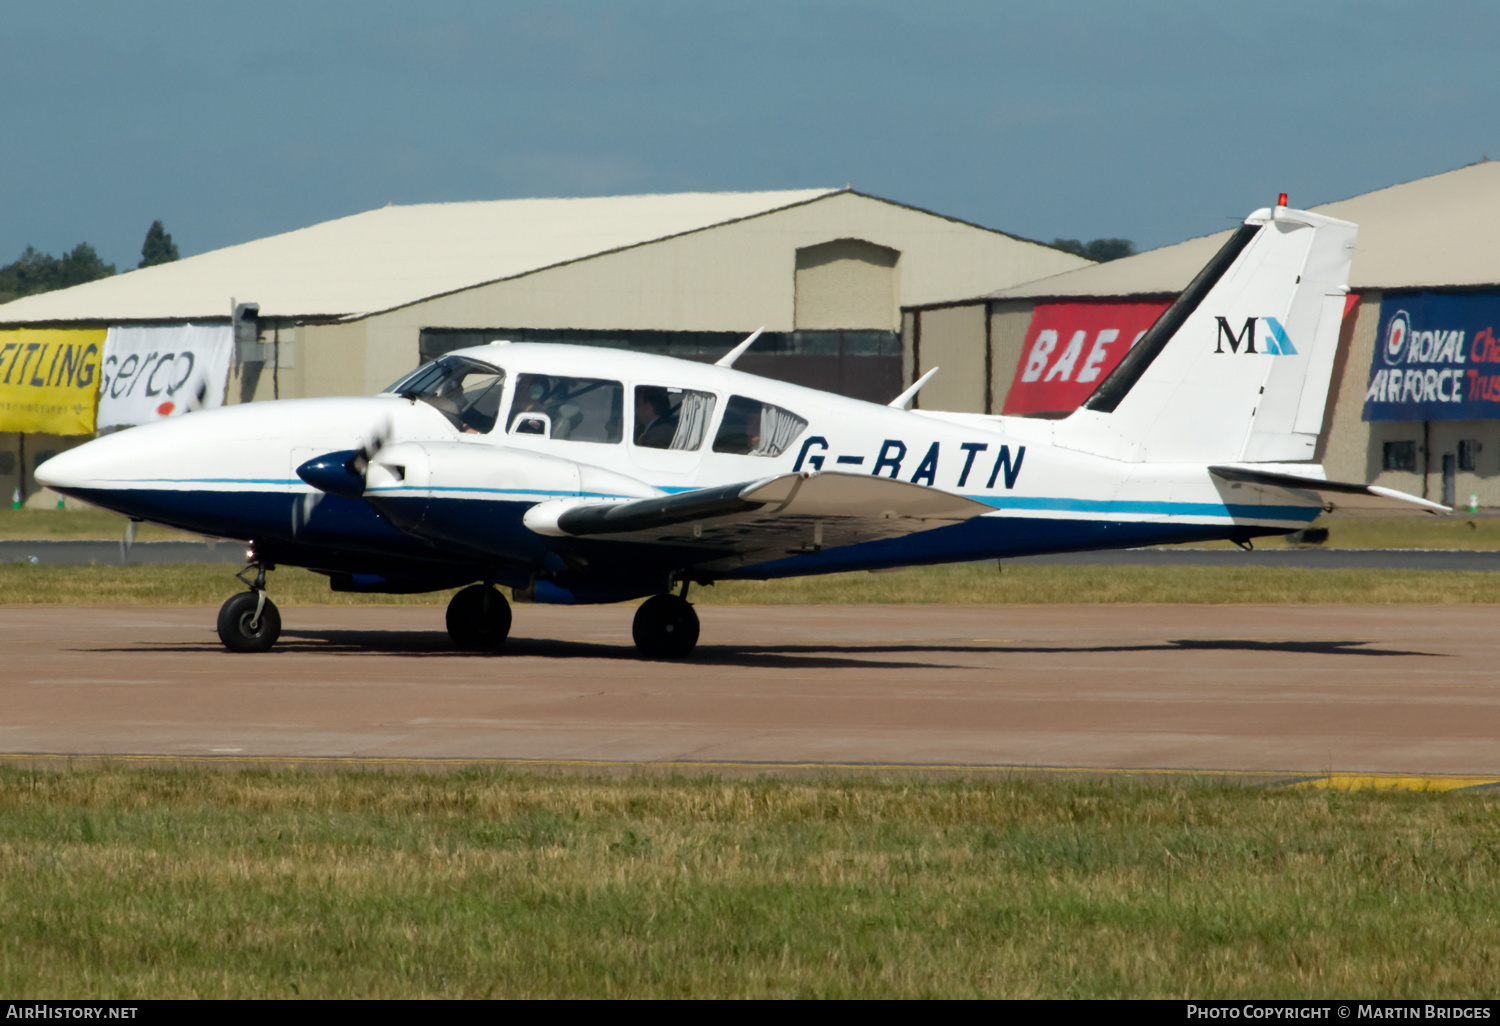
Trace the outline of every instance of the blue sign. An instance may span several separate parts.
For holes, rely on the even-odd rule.
[[[1423,292],[1384,297],[1362,417],[1366,421],[1500,420],[1500,293],[1490,292],[1461,294]]]

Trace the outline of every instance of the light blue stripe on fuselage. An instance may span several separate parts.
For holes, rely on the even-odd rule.
[[[1039,510],[1090,513],[1273,519],[1278,520],[1312,520],[1323,511],[1320,506],[1286,506],[1129,500],[1100,500],[1042,497],[965,495],[969,499],[1001,509]]]
[[[1320,505],[1286,506],[1131,500],[1099,500],[1064,497],[1003,496],[968,494],[963,497],[1003,510],[1046,511],[1122,515],[1256,519],[1309,522],[1322,512]],[[441,493],[489,494],[495,495],[614,499],[634,498],[621,494],[529,489],[446,486],[429,490]],[[305,483],[297,479],[209,478],[155,478],[132,480],[131,484],[225,484],[275,486],[300,486]],[[370,490],[382,494],[426,492],[430,489],[402,485]],[[680,494],[698,489],[679,486],[667,486],[657,489],[668,494]]]

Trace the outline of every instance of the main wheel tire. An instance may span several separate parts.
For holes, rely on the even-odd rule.
[[[486,585],[473,585],[458,592],[450,602],[446,615],[447,630],[456,647],[471,649],[492,649],[500,647],[507,638],[512,622],[512,614],[508,602],[496,588]]]
[[[635,643],[642,657],[656,659],[673,659],[685,657],[692,652],[699,638],[700,626],[696,612],[686,600],[672,594],[661,594],[649,599],[639,607],[634,618],[632,632]]]
[[[218,633],[224,646],[233,652],[265,652],[277,642],[281,628],[279,612],[271,600],[266,599],[256,619],[258,592],[250,591],[236,594],[224,603],[219,612],[217,623]]]

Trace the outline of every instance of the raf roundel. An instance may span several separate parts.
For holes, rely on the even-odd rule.
[[[1401,364],[1410,332],[1409,314],[1402,309],[1394,315],[1388,325],[1385,337],[1383,351],[1385,362],[1392,367]]]

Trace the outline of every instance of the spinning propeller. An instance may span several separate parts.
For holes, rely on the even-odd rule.
[[[366,474],[371,463],[389,442],[393,432],[391,420],[387,418],[377,425],[362,438],[357,449],[331,452],[314,458],[300,465],[296,471],[300,478],[321,492],[351,499],[361,498],[366,488]],[[304,519],[316,502],[305,503]]]

